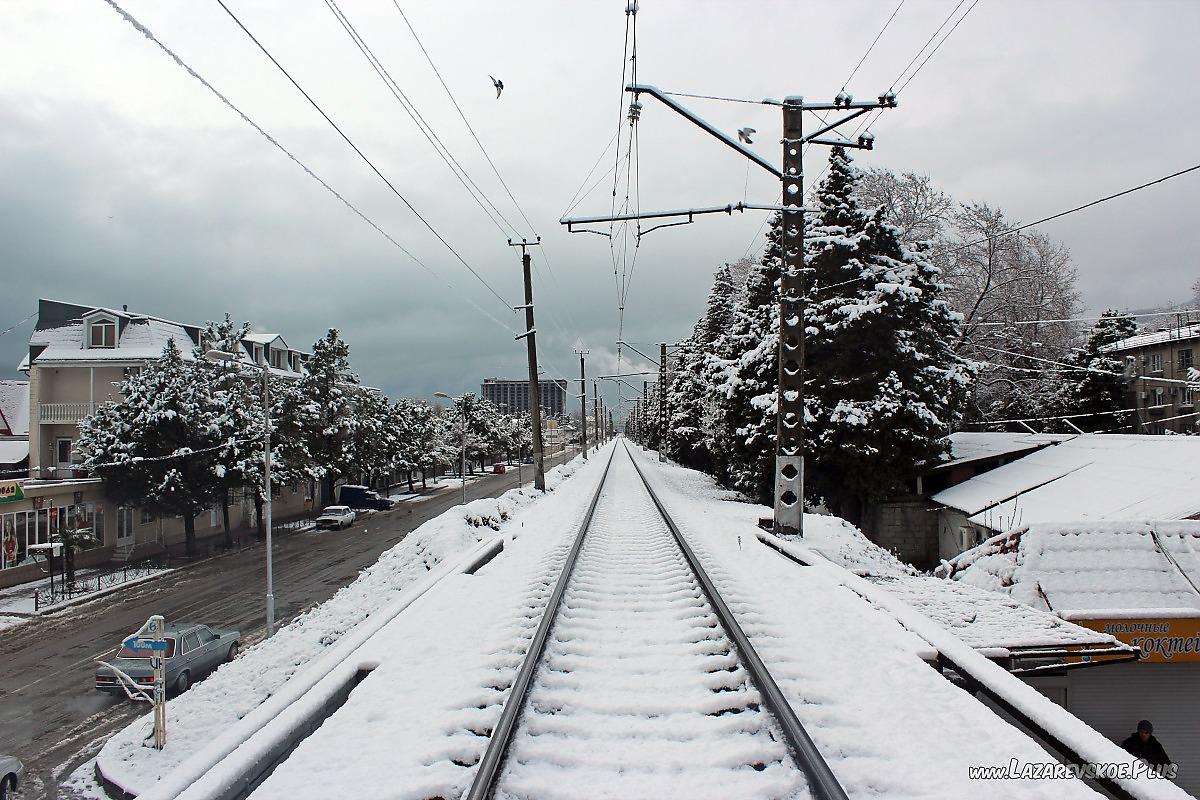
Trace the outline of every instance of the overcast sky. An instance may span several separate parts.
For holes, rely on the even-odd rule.
[[[341,328],[363,381],[399,396],[477,389],[481,377],[525,375],[524,347],[509,332],[524,326],[505,306],[521,303],[519,255],[473,201],[366,62],[322,0],[227,0],[230,7],[429,222],[506,301],[492,296],[352,151],[213,1],[120,0],[123,7],[275,138],[437,274],[422,269],[321,187],[101,0],[0,3],[0,330],[34,311],[39,297],[132,309],[195,323],[232,313],[305,349],[329,327]],[[1038,218],[1195,164],[1200,125],[1195,52],[1200,4],[1186,1],[982,0],[900,96],[900,106],[875,124],[876,148],[857,163],[925,172],[958,199],[990,202],[1020,221]],[[576,377],[576,340],[593,349],[589,372],[614,370],[617,308],[609,241],[597,235],[569,235],[556,222],[617,128],[625,1],[400,3],[546,247],[535,255],[539,348],[548,375]],[[692,2],[643,0],[638,18],[639,79],[665,88],[716,95],[832,98],[893,10],[896,2]],[[1199,172],[1047,225],[1042,230],[1071,248],[1088,309],[1180,302],[1197,277]],[[643,349],[685,335],[701,310],[714,267],[758,246],[758,211],[655,232],[643,240],[627,301],[625,337]],[[641,206],[644,210],[774,200],[775,180],[647,97],[639,130]],[[517,228],[528,232],[428,66],[392,0],[339,0],[342,10],[470,175]],[[872,98],[894,81],[958,0],[908,0],[847,88],[859,98]],[[724,130],[754,126],[758,152],[778,160],[779,109],[699,100],[683,100]],[[0,376],[11,378],[28,342],[31,322],[0,338]],[[613,186],[604,180],[574,213],[607,213]],[[818,175],[824,154],[814,148],[805,169]],[[498,101],[488,74],[505,81]]]

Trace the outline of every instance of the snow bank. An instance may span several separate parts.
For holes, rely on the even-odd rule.
[[[493,537],[507,525],[516,510],[539,499],[541,494],[528,487],[508,491],[500,497],[479,499],[450,509],[417,528],[328,601],[300,615],[272,637],[257,644],[182,695],[168,702],[168,746],[160,752],[144,743],[153,726],[149,714],[118,732],[105,744],[97,759],[98,769],[133,795],[142,793],[282,689],[292,677],[305,673],[306,667],[373,614],[389,606],[442,562],[466,553],[483,540]],[[553,490],[580,468],[583,459],[577,458],[546,473],[546,486]],[[306,682],[311,685],[322,676],[308,675]]]

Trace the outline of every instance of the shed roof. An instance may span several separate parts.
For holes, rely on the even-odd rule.
[[[1100,519],[1185,519],[1200,514],[1200,437],[1123,434],[1086,434],[1073,436],[934,494],[933,500],[966,513],[973,522],[999,531],[1025,524]]]
[[[1170,616],[1182,612],[1200,615],[1200,521],[1117,521],[1037,524],[1026,526],[992,538],[953,559],[939,571],[963,583],[1007,594],[1017,601],[1070,616],[1118,616],[1133,609],[1149,616]]]
[[[28,381],[6,380],[0,380],[0,425],[0,429],[7,428],[13,436],[27,436],[29,432],[29,385]]]

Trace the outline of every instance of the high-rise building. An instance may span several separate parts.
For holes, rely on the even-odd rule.
[[[497,378],[485,378],[481,386],[481,397],[499,407],[503,406],[502,411],[511,414],[529,412],[529,381]],[[539,380],[541,410],[544,416],[563,416],[566,405],[566,394],[569,383],[565,380]]]

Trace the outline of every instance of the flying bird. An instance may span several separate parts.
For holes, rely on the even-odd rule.
[[[502,81],[497,79],[494,77],[489,75],[489,77],[492,81],[494,86],[496,89],[496,97],[498,100],[504,88],[504,85]]]
[[[747,144],[752,144],[752,135],[756,133],[756,129],[748,127],[742,127],[737,132],[739,140]]]

